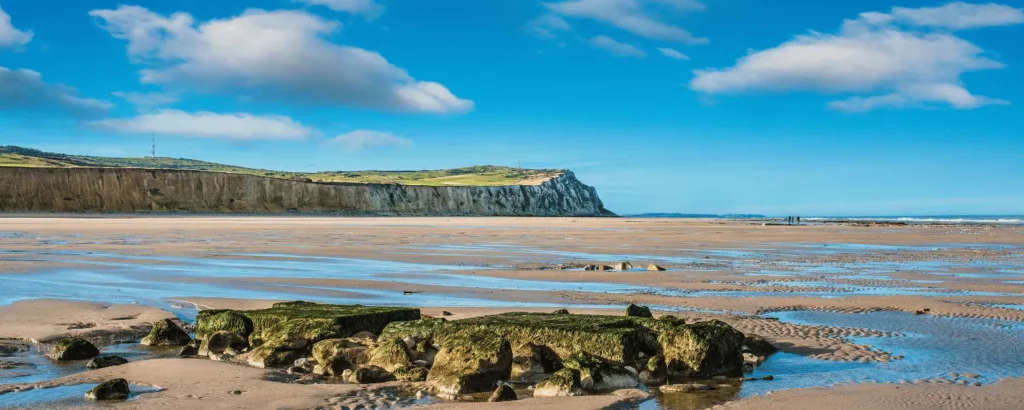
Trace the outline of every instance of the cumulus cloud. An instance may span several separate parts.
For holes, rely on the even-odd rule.
[[[696,37],[681,27],[663,21],[660,17],[666,15],[668,11],[687,11],[702,10],[704,5],[694,0],[569,0],[560,2],[544,4],[547,8],[560,15],[568,17],[588,19],[606,23],[640,36],[652,39],[681,42],[689,44],[708,44],[707,38]]]
[[[12,25],[11,18],[1,7],[0,10],[0,47],[18,47],[23,46],[29,43],[33,37],[33,33],[30,31],[22,31],[17,29]]]
[[[326,6],[332,10],[362,16],[369,20],[375,19],[383,13],[385,8],[373,0],[296,0],[305,4]]]
[[[153,133],[183,137],[223,139],[238,141],[269,140],[300,140],[307,139],[313,134],[313,130],[300,124],[288,117],[275,115],[261,116],[244,113],[222,114],[210,112],[200,112],[190,113],[178,110],[166,109],[149,113],[130,118],[96,120],[88,124],[106,130],[124,133],[146,134]]]
[[[674,49],[668,48],[658,48],[658,51],[663,55],[670,58],[678,60],[690,60],[690,57]]]
[[[180,97],[176,94],[172,93],[150,92],[149,93],[139,92],[122,92],[118,91],[111,94],[123,99],[141,109],[148,109],[171,105],[180,101]]]
[[[967,72],[1002,68],[1003,64],[989,57],[983,49],[945,30],[922,27],[918,23],[900,24],[902,17],[881,13],[864,13],[854,20],[847,20],[838,34],[813,33],[798,36],[776,47],[748,54],[730,68],[697,70],[690,84],[692,89],[710,94],[735,93],[758,91],[806,91],[839,94],[859,94],[829,104],[829,108],[845,111],[865,111],[881,107],[900,108],[925,107],[939,105],[962,109],[970,109],[992,104],[1007,104],[1004,100],[973,95],[962,84],[960,77]],[[972,27],[979,27],[976,18]]]
[[[538,17],[532,20],[527,24],[526,29],[529,32],[543,38],[555,38],[558,31],[567,31],[571,30],[571,26],[561,17],[555,14],[548,13]]]
[[[148,67],[140,71],[142,83],[177,86],[193,90],[320,105],[342,105],[403,112],[438,113],[460,113],[472,110],[474,102],[456,96],[440,83],[416,80],[404,70],[393,65],[378,53],[359,48],[332,43],[325,38],[339,29],[340,24],[302,11],[267,11],[251,9],[236,17],[197,23],[191,15],[180,12],[166,17],[139,6],[121,6],[113,10],[96,10],[89,12],[113,37],[128,41],[128,53],[133,60]]]
[[[60,84],[51,84],[44,81],[40,73],[32,70],[24,69],[13,70],[0,66],[0,110],[56,112],[77,117],[91,117],[103,115],[114,106],[109,102],[93,99],[78,97],[76,89]]]
[[[412,141],[386,132],[367,130],[357,130],[335,137],[331,142],[342,145],[345,149],[354,151],[373,148],[388,147],[406,147],[412,145]]]
[[[624,57],[630,57],[643,58],[647,55],[645,52],[633,45],[619,42],[607,36],[596,36],[589,41],[594,46],[608,51],[617,56]]]

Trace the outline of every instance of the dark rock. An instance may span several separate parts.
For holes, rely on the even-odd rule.
[[[154,346],[185,346],[192,338],[174,322],[169,319],[164,319],[154,322],[151,330],[148,335],[143,338],[140,343],[143,345]]]
[[[713,320],[663,329],[658,338],[668,369],[672,373],[688,377],[709,377],[717,375],[741,373],[743,365],[742,345],[744,340],[744,335],[724,322],[717,320]]]
[[[354,371],[351,376],[351,381],[361,384],[383,383],[397,380],[396,377],[385,369],[375,366],[364,366]]]
[[[392,372],[397,380],[407,382],[420,382],[425,381],[429,372],[426,368],[415,366],[411,367],[404,367],[398,368]]]
[[[626,316],[630,317],[653,318],[651,311],[647,306],[639,306],[634,304],[630,304],[626,309]]]
[[[501,383],[487,400],[489,402],[497,402],[514,401],[518,399],[517,395],[512,387],[505,383]]]
[[[124,400],[129,399],[130,391],[128,382],[124,379],[114,379],[102,383],[91,389],[85,394],[85,398],[91,400],[103,401],[110,400]]]
[[[564,315],[568,315],[571,313],[566,309],[559,309],[553,312],[551,313],[553,314]]]
[[[186,357],[197,356],[202,342],[198,339],[192,339],[184,346],[183,346],[179,352],[179,357]]]
[[[90,359],[99,355],[99,351],[93,344],[86,340],[76,337],[67,337],[57,342],[53,349],[47,356],[54,360],[81,360]]]
[[[649,357],[647,364],[640,371],[639,378],[642,383],[649,385],[660,385],[666,383],[667,379],[667,368],[663,357],[659,355],[657,356]]]
[[[98,369],[115,366],[122,365],[128,363],[128,360],[118,356],[98,356],[89,361],[86,366],[89,369]]]
[[[778,349],[769,342],[759,335],[751,333],[745,336],[743,347],[743,351],[761,357],[766,357],[778,351]]]
[[[454,315],[450,312],[448,311],[442,311],[442,316],[451,316]]]
[[[242,351],[248,347],[247,341],[239,335],[226,331],[219,331],[207,336],[201,343],[198,352],[198,356],[206,356],[210,353],[215,353],[219,354],[228,349],[233,349],[236,351]]]

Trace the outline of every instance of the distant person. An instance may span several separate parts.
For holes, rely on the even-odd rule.
[[[801,217],[799,216],[797,216],[796,219],[797,224],[799,225],[801,222]]]

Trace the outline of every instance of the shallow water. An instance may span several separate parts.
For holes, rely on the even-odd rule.
[[[4,394],[0,395],[0,408],[7,409],[50,409],[71,408],[89,405],[106,407],[110,404],[92,402],[84,398],[85,393],[98,384],[81,384],[55,387],[46,389],[38,388],[26,391]],[[129,389],[131,393],[129,401],[137,398],[141,395],[160,391],[160,389],[147,386],[130,385]]]

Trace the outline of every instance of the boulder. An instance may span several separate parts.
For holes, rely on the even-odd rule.
[[[742,351],[746,353],[750,353],[756,356],[762,357],[766,357],[778,351],[778,349],[769,342],[759,335],[751,333],[745,336],[742,348]]]
[[[444,326],[450,323],[444,319],[422,319],[418,320],[391,322],[380,334],[379,339],[398,339],[403,340],[407,338],[411,338],[417,341],[425,341],[429,343],[433,342],[435,337],[435,332]]]
[[[174,322],[169,319],[163,319],[153,323],[153,327],[147,335],[139,342],[143,345],[154,346],[185,346],[192,338]]]
[[[179,357],[186,357],[197,356],[202,343],[202,341],[198,339],[192,339],[184,346],[183,346],[179,352]]]
[[[240,311],[224,310],[214,310],[212,311],[202,311],[197,315],[196,328],[196,338],[202,340],[208,336],[220,331],[225,331],[233,333],[243,338],[248,339],[254,329],[254,325],[251,319]]]
[[[339,376],[347,369],[352,369],[365,364],[369,361],[369,347],[373,342],[369,339],[345,338],[343,339],[330,339],[318,342],[312,347],[312,355],[318,364],[313,368],[314,373],[322,375]]]
[[[539,382],[534,389],[534,397],[562,397],[583,395],[584,391],[580,383],[580,372],[575,369],[566,368],[556,372],[549,377]]]
[[[628,271],[633,269],[633,267],[631,263],[627,262],[620,262],[613,265],[614,270],[623,271]]]
[[[293,349],[287,340],[271,340],[250,351],[246,362],[251,366],[261,368],[287,367],[291,365],[297,360],[305,356],[305,350],[299,350]]]
[[[552,314],[565,315],[567,315],[571,313],[566,309],[559,309],[553,312],[552,313]]]
[[[669,373],[690,377],[708,377],[725,374],[736,374],[742,372],[743,358],[741,349],[745,335],[718,319],[690,324],[664,328],[658,337]]]
[[[275,304],[272,308],[259,310],[239,311],[253,321],[254,329],[249,339],[251,345],[256,346],[271,340],[288,340],[294,345],[301,339],[310,345],[322,340],[347,337],[363,331],[378,334],[390,323],[396,321],[408,321],[420,319],[419,309],[395,307],[371,307],[356,305],[329,305],[306,302],[285,302]]]
[[[115,379],[101,383],[85,393],[85,398],[91,400],[103,401],[110,400],[125,400],[129,398],[130,394],[129,383],[124,379]]]
[[[409,352],[408,344],[402,340],[392,338],[387,340],[382,338],[371,350],[369,359],[367,363],[372,366],[377,366],[385,369],[391,372],[399,368],[412,366],[412,359]],[[409,337],[408,340],[413,340]]]
[[[364,339],[368,340],[372,342],[377,340],[377,336],[373,333],[365,331],[361,331],[352,335],[351,338],[356,339]]]
[[[497,402],[514,401],[518,399],[517,395],[513,388],[509,385],[505,383],[500,383],[499,385],[488,399],[487,402]]]
[[[65,337],[56,343],[53,349],[48,355],[51,359],[60,361],[69,360],[81,360],[90,359],[99,355],[99,351],[97,347],[90,342],[84,339],[76,337]]]
[[[673,315],[663,315],[657,319],[658,321],[673,327],[683,325],[687,322],[683,319]]]
[[[228,349],[232,349],[239,352],[247,348],[248,344],[246,340],[240,336],[227,331],[219,331],[209,335],[201,342],[197,352],[198,356],[208,356],[210,352],[219,354]]]
[[[352,372],[349,381],[352,382],[361,384],[384,383],[398,380],[393,374],[382,368],[375,366],[365,366],[359,368]]]
[[[434,365],[429,371],[427,380],[443,395],[457,395],[489,391],[494,388],[497,382],[510,380],[513,356],[510,343],[496,333],[481,329],[476,331],[466,331],[446,337],[435,359]]]
[[[653,318],[653,315],[649,307],[645,306],[639,306],[634,304],[630,304],[626,309],[626,316],[630,317]]]
[[[395,369],[392,373],[397,380],[405,382],[421,382],[426,380],[429,371],[425,368],[416,366],[411,367],[402,367]]]
[[[646,268],[647,271],[663,271],[667,270],[665,268],[658,265],[652,264],[648,264]]]
[[[98,369],[115,366],[122,365],[128,363],[128,360],[118,356],[98,356],[89,361],[86,366],[89,369]]]

